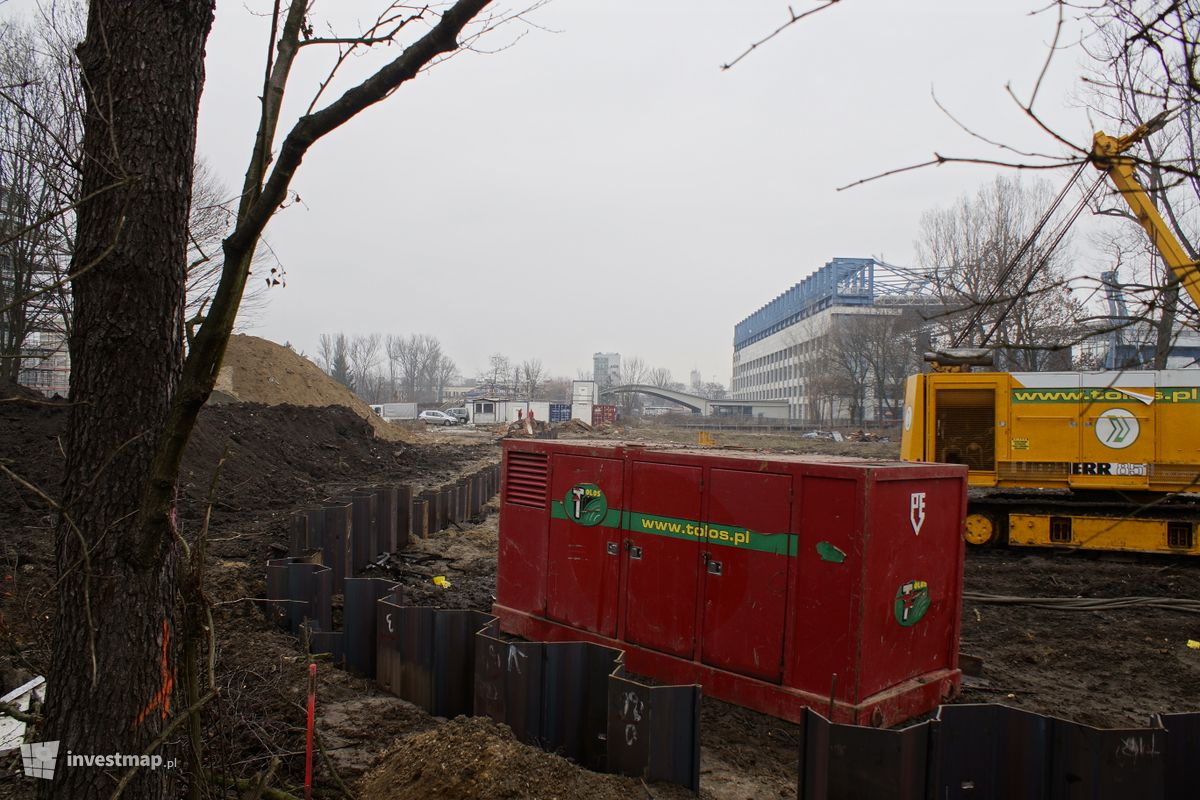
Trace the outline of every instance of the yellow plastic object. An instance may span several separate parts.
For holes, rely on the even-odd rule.
[[[701,446],[715,446],[715,439],[712,433],[704,431],[700,431],[697,435],[698,444]]]
[[[1187,640],[1187,647],[1191,649],[1195,649],[1200,650],[1200,641],[1192,640]]]
[[[450,588],[452,584],[445,576],[441,575],[433,577],[432,581],[434,584],[444,589]]]

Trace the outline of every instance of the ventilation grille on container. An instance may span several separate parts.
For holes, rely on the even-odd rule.
[[[548,488],[548,458],[547,454],[515,451],[509,451],[507,455],[505,482],[505,502],[538,508],[545,508]]]

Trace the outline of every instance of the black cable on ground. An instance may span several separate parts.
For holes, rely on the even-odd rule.
[[[963,592],[963,598],[975,603],[1005,605],[1027,605],[1032,607],[1068,611],[1100,611],[1134,607],[1150,607],[1196,614],[1200,614],[1200,600],[1154,597],[1127,597],[1105,598],[1061,597],[1028,597],[997,595]]]

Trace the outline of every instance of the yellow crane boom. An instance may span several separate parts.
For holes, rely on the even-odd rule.
[[[1124,154],[1148,135],[1160,129],[1169,120],[1170,112],[1163,112],[1124,136],[1115,137],[1100,131],[1094,135],[1091,159],[1097,169],[1106,172],[1182,287],[1186,290],[1194,306],[1200,310],[1200,272],[1195,261],[1191,259],[1152,203],[1148,193],[1136,176],[1135,168],[1136,160]]]

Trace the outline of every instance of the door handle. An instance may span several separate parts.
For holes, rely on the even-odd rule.
[[[707,572],[712,575],[719,576],[723,574],[723,565],[721,561],[709,560],[707,564]]]
[[[611,556],[615,556],[619,554],[619,546],[617,542],[608,542],[606,546],[607,554]]]

